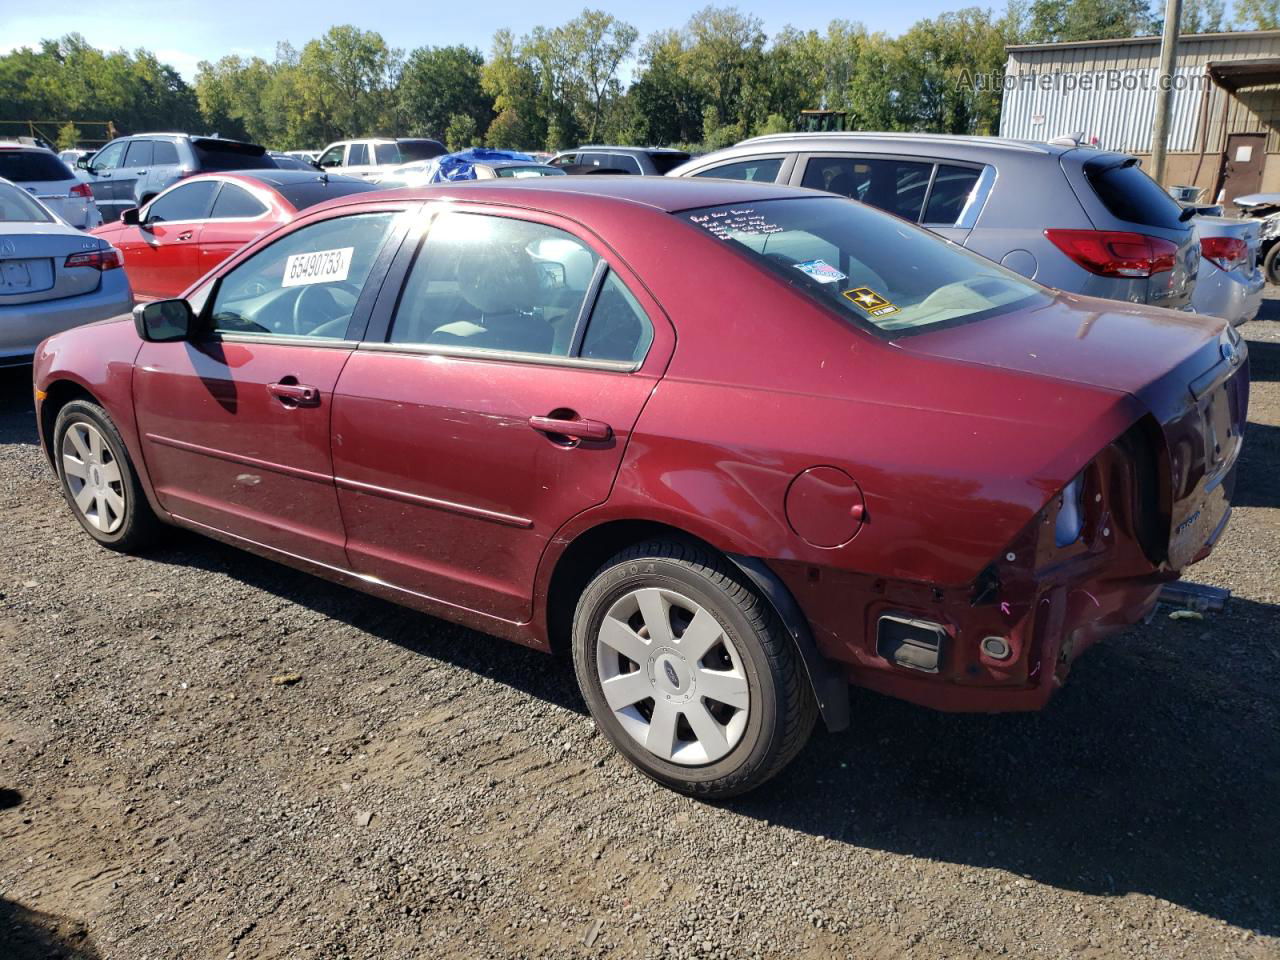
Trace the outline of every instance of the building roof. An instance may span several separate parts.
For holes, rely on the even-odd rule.
[[[1005,49],[1009,52],[1066,50],[1128,45],[1137,45],[1146,44],[1159,45],[1162,39],[1159,33],[1155,35],[1081,41],[1006,45]],[[1236,41],[1267,39],[1280,40],[1280,30],[1261,30],[1179,35],[1179,44],[1229,40]]]

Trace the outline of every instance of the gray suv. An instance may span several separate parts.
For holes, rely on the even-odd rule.
[[[110,142],[92,156],[77,161],[77,166],[88,184],[105,222],[117,221],[123,210],[142,206],[160,192],[179,180],[197,173],[269,168],[277,167],[263,146],[215,137],[204,137],[175,133],[152,133],[126,136]]]
[[[995,138],[914,134],[835,133],[765,135],[696,159],[673,170],[669,175],[739,179],[793,184],[843,194],[916,223],[1043,284],[1074,293],[1175,308],[1189,307],[1201,255],[1188,213],[1141,170],[1135,157],[1066,143],[1043,143]]]

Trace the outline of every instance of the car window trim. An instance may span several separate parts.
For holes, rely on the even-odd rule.
[[[998,171],[993,164],[983,164],[978,180],[954,226],[955,228],[969,230],[973,229],[987,202],[998,176]]]
[[[980,212],[994,180],[993,174],[984,185],[984,177],[995,169],[989,165],[963,161],[938,160],[935,164],[934,171],[925,200],[920,225],[931,228],[949,228],[972,229],[972,224],[965,228],[962,223],[967,219],[975,220]],[[942,165],[977,171],[979,176],[955,222],[933,221],[923,219],[927,214],[939,171]]]
[[[359,342],[346,337],[311,337],[300,335],[287,335],[266,334],[238,331],[214,331],[200,338],[200,343],[234,343],[257,344],[275,344],[287,346],[308,346],[334,349],[341,348],[350,350],[355,348]]]
[[[388,292],[387,297],[380,294],[361,340],[361,348],[375,349],[381,352],[399,352],[500,360],[560,367],[578,367],[609,372],[632,373],[641,369],[657,342],[657,326],[649,312],[637,297],[637,302],[653,334],[643,356],[635,361],[605,361],[577,356],[607,275],[612,270],[627,289],[631,289],[600,248],[586,240],[579,234],[541,219],[520,216],[521,207],[497,212],[486,209],[468,210],[457,205],[435,201],[428,203],[416,226],[403,238],[396,262],[388,271],[381,284]],[[545,225],[562,230],[592,251],[599,259],[586,289],[570,343],[570,354],[565,356],[436,344],[414,344],[387,341],[406,288],[409,275],[424,247],[434,218],[442,212],[464,213],[468,215],[500,217]]]
[[[793,175],[797,158],[796,154],[773,152],[772,153],[754,154],[724,161],[710,163],[682,175],[690,178],[705,176],[715,178],[709,171],[721,167],[735,166],[740,164],[778,159],[781,163],[774,180],[766,182],[776,184],[793,184]],[[741,180],[736,182],[765,183],[766,181],[752,181]]]
[[[251,191],[240,184],[219,177],[218,181],[218,188],[215,192],[209,210],[209,215],[202,222],[226,223],[231,222],[252,222],[266,218],[271,215],[271,205],[264,202]],[[212,213],[221,194],[229,186],[241,190],[257,202],[262,203],[264,207],[263,212],[252,217],[213,217]]]
[[[374,208],[358,209],[335,216],[319,216],[297,223],[296,228],[272,238],[267,244],[256,246],[244,256],[235,256],[219,267],[224,269],[208,287],[197,320],[198,331],[193,338],[196,342],[211,342],[216,339],[232,337],[254,337],[253,342],[281,343],[288,339],[303,341],[296,345],[332,344],[339,341],[331,339],[300,337],[292,335],[258,334],[232,331],[223,332],[210,329],[212,309],[225,276],[241,265],[292,234],[313,225],[350,216],[387,213],[393,216],[412,212],[421,202],[389,208]],[[402,222],[400,226],[389,231],[371,267],[354,309],[342,342],[359,342],[363,336],[373,305],[377,303],[388,266],[403,242],[405,234],[412,224]],[[408,216],[405,220],[416,221],[416,217]],[[373,281],[380,270],[383,275]]]
[[[139,211],[141,224],[145,224],[152,208],[159,200],[173,194],[182,189],[195,186],[207,181],[188,181],[179,183],[153,198],[144,208]],[[202,217],[173,220],[164,220],[156,222],[169,225],[203,223],[208,221],[208,217]],[[222,181],[215,181],[217,187],[211,195],[210,201],[206,211],[211,213],[214,201],[221,190]],[[147,216],[143,216],[144,210]]]

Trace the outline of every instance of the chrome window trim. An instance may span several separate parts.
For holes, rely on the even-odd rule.
[[[438,356],[465,359],[520,363],[558,367],[577,368],[616,373],[631,373],[639,370],[643,362],[637,363],[618,361],[595,360],[575,357],[434,344],[418,344],[362,341],[356,349],[387,353],[400,353],[423,356]]]
[[[953,226],[959,229],[972,229],[975,225],[978,218],[984,208],[996,180],[996,171],[994,165],[984,164],[978,179],[969,197],[956,222]]]
[[[343,338],[315,337],[293,334],[278,334],[243,332],[220,332],[216,331],[200,338],[200,342],[218,342],[256,344],[278,344],[292,346],[309,346],[333,349],[354,349],[360,344],[356,341]]]

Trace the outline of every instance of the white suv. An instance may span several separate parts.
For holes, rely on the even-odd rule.
[[[0,177],[12,182],[38,199],[69,225],[86,230],[100,226],[103,220],[89,185],[81,181],[70,168],[55,154],[46,148],[15,141],[0,140]]]
[[[339,141],[329,144],[319,156],[318,165],[325,171],[377,182],[393,168],[416,161],[432,159],[448,152],[443,144],[435,140],[420,138],[368,138]]]

